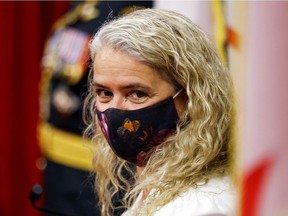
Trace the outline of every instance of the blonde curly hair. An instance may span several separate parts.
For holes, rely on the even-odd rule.
[[[181,88],[186,92],[187,102],[183,117],[177,126],[177,133],[169,138],[153,152],[141,175],[128,180],[123,174],[123,168],[134,174],[133,166],[115,155],[101,134],[96,134],[95,95],[91,86],[86,98],[84,118],[87,126],[85,133],[96,145],[93,162],[96,179],[95,184],[101,206],[102,215],[110,215],[114,207],[111,199],[121,188],[126,194],[123,200],[123,205],[129,208],[140,192],[144,190],[154,191],[138,211],[136,215],[152,215],[161,207],[168,203],[180,194],[192,187],[196,187],[201,182],[206,182],[211,178],[227,175],[229,171],[229,158],[231,119],[231,80],[230,75],[220,58],[214,46],[201,29],[184,16],[175,12],[157,9],[143,9],[131,13],[127,15],[108,22],[97,32],[90,45],[91,57],[94,60],[98,50],[104,46],[125,52],[134,58],[146,64],[160,73],[162,77],[168,80],[175,89]],[[91,69],[90,80],[90,86],[93,80],[93,72]]]

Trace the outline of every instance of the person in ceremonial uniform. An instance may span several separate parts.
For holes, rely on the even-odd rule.
[[[73,1],[67,13],[54,24],[51,31],[45,47],[42,62],[42,73],[40,85],[41,98],[40,99],[40,120],[38,131],[40,147],[43,155],[45,194],[45,207],[51,209],[75,215],[85,216],[100,215],[97,205],[98,201],[93,188],[93,179],[89,177],[90,175],[92,160],[92,154],[90,151],[88,142],[82,138],[83,127],[82,118],[82,110],[84,94],[87,90],[87,82],[89,67],[89,54],[88,45],[91,37],[107,19],[136,10],[153,6],[153,1]],[[117,199],[121,199],[121,193],[114,195],[114,202],[118,203]],[[114,211],[114,215],[120,215],[125,209],[119,209]]]

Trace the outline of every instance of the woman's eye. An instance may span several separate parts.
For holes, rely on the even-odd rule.
[[[97,99],[101,100],[100,101],[100,102],[104,102],[109,100],[113,95],[112,93],[106,90],[98,90],[96,91]]]
[[[130,92],[129,99],[132,100],[134,102],[139,102],[137,103],[144,102],[148,97],[148,96],[145,92],[139,91],[135,91],[131,93]]]

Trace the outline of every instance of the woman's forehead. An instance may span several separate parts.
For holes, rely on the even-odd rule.
[[[142,62],[137,60],[126,53],[121,51],[115,50],[108,47],[102,47],[96,55],[94,61],[94,81],[101,80],[105,80],[105,82],[113,81],[118,79],[119,81],[124,82],[127,80],[132,81],[135,83],[146,83],[149,85],[156,86],[162,82],[167,82],[161,75],[161,74],[150,67],[146,64]]]

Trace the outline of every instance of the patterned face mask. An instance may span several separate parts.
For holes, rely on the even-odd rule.
[[[151,106],[136,110],[122,110],[114,108],[110,108],[102,112],[96,109],[98,120],[101,130],[114,153],[121,158],[142,167],[146,164],[153,149],[165,141],[170,136],[176,132],[176,125],[179,119],[174,103],[174,99],[181,91],[181,90],[173,97],[171,97]]]

